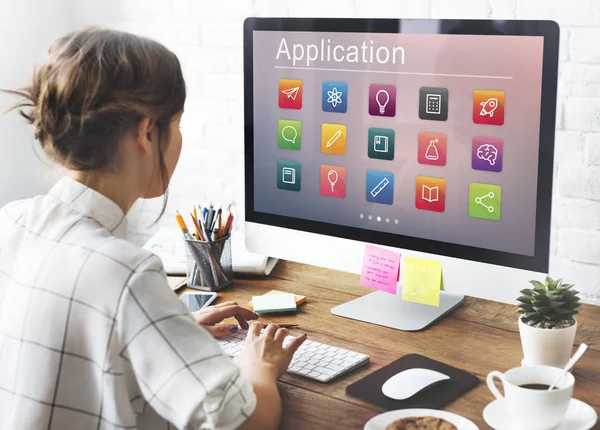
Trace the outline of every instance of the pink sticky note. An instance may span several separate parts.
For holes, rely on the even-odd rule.
[[[371,245],[366,245],[365,250],[361,275],[360,284],[364,286],[393,294],[396,294],[397,284],[399,277],[400,254],[392,251]]]

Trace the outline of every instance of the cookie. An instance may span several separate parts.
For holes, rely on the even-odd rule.
[[[410,417],[400,419],[393,422],[386,427],[386,430],[457,430],[457,428],[452,424],[442,419],[433,417]]]

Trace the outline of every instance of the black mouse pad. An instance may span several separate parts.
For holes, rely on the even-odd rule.
[[[441,409],[455,399],[479,384],[479,379],[474,375],[418,354],[409,354],[376,371],[362,379],[348,386],[345,391],[351,395],[389,410],[398,409],[418,408]],[[449,380],[442,381],[424,389],[406,400],[397,400],[389,398],[382,393],[382,385],[389,379],[400,372],[412,368],[423,368],[437,371],[449,376]]]

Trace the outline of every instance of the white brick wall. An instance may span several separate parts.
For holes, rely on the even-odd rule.
[[[564,252],[569,256],[572,261],[590,264],[597,264],[600,260],[600,233],[592,232],[581,230],[565,230],[560,233],[559,238],[559,242]]]
[[[590,134],[587,139],[587,164],[590,166],[596,166],[600,167],[600,135],[596,134]]]
[[[582,28],[574,28],[571,35],[571,41],[570,52],[572,60],[579,63],[597,64],[600,63],[600,45],[597,43],[600,38],[600,28],[580,27]]]
[[[156,38],[175,51],[181,59],[189,89],[189,96],[183,121],[184,153],[172,183],[168,215],[177,207],[187,207],[193,202],[219,198],[224,202],[234,200],[241,211],[243,198],[242,172],[243,166],[242,23],[245,16],[362,17],[510,18],[557,20],[561,26],[560,78],[558,103],[555,178],[551,248],[551,274],[576,283],[588,302],[600,303],[600,42],[600,0],[264,0],[214,1],[210,0],[79,0],[73,12],[82,23],[107,25]],[[148,228],[161,206],[159,201],[139,202],[132,212],[131,236],[142,243],[153,230]],[[168,216],[162,222],[171,223],[172,219]]]

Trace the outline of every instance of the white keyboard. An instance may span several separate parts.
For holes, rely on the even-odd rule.
[[[368,355],[355,352],[308,340],[306,340],[300,347],[295,354],[287,371],[292,373],[322,382],[328,382],[342,375],[368,363],[370,359]],[[240,330],[235,334],[217,339],[224,351],[230,356],[235,356],[239,354],[243,348],[247,332],[247,330]],[[284,341],[284,346],[292,340],[293,336],[287,336]]]

